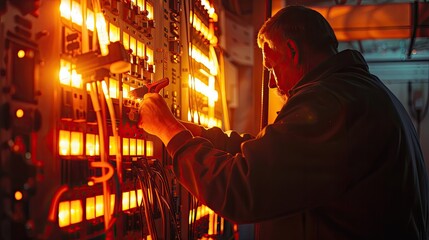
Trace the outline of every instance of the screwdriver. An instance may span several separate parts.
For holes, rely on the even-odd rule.
[[[165,87],[169,84],[169,79],[170,78],[166,77],[160,80],[150,83],[148,83],[139,88],[137,88],[129,92],[129,96],[132,98],[137,99],[142,99],[145,94],[150,92],[151,93],[159,93],[160,90]]]
[[[145,84],[141,87],[133,90],[129,92],[129,95],[131,99],[143,99],[143,96],[147,93],[160,93],[158,92],[169,84],[169,79],[170,78],[166,77],[160,80],[150,83]],[[129,120],[134,121],[138,121],[139,119],[139,113],[138,106],[137,108],[133,108],[128,112],[128,116]]]

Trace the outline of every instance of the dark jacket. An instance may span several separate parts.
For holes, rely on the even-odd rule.
[[[337,54],[306,75],[289,93],[289,99],[279,113],[274,123],[267,126],[254,138],[234,133],[227,135],[217,128],[205,130],[202,137],[193,137],[189,132],[184,131],[175,136],[166,147],[173,158],[173,167],[178,180],[204,204],[225,218],[238,223],[256,223],[256,238],[265,240],[280,239],[336,239],[428,239],[428,181],[425,164],[414,127],[407,113],[400,102],[382,83],[379,79],[368,72],[368,67],[362,55],[356,51],[347,50]]]

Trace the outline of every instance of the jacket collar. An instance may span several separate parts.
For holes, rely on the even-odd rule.
[[[356,67],[363,68],[368,72],[368,66],[362,54],[355,50],[345,50],[338,53],[319,65],[313,69],[308,73],[288,92],[289,98],[293,96],[299,90],[307,85],[321,80],[327,77],[333,73],[338,71],[346,67]]]

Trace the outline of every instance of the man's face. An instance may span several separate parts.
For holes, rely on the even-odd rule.
[[[293,63],[293,58],[290,54],[286,53],[282,53],[273,49],[269,47],[268,43],[265,43],[262,50],[263,52],[263,61],[264,67],[268,70],[270,74],[269,79],[269,88],[277,88],[279,95],[285,97],[289,90],[299,81],[300,77],[298,73],[297,65]]]

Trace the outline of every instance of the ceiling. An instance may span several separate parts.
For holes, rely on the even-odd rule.
[[[421,38],[418,37],[413,39],[411,36],[399,39],[389,39],[377,38],[376,40],[364,39],[345,41],[340,41],[340,49],[350,48],[358,50],[364,54],[366,58],[373,59],[371,58],[379,59],[398,60],[429,59],[429,40],[427,37]],[[289,0],[271,0],[272,9],[275,11],[279,9],[287,4],[292,5],[303,5],[311,7],[330,7],[342,5],[362,6],[365,5],[378,5],[382,6],[387,4],[396,3],[411,3],[415,1],[411,0],[410,1],[404,0]],[[253,2],[248,0],[221,0],[225,10],[247,22],[251,22],[253,17],[259,12],[253,12]],[[263,1],[261,0],[253,0],[256,1]]]

